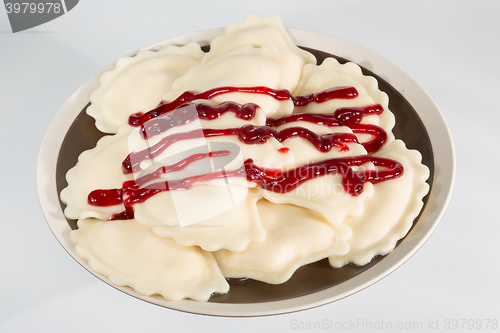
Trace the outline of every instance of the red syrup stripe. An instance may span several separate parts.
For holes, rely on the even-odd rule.
[[[368,153],[375,152],[383,146],[387,139],[387,133],[381,127],[370,124],[362,124],[360,123],[365,116],[372,115],[380,115],[384,110],[380,103],[363,107],[349,107],[339,108],[332,114],[304,113],[300,113],[288,115],[281,118],[267,118],[266,125],[272,127],[277,127],[292,122],[298,122],[303,121],[331,127],[338,126],[348,126],[355,134],[369,134],[374,138],[367,142],[361,143]]]
[[[255,117],[258,106],[252,103],[248,103],[244,105],[228,101],[215,106],[211,106],[203,103],[198,104],[192,103],[186,103],[181,106],[187,106],[191,105],[196,111],[194,113],[192,108],[184,107],[179,107],[166,113],[160,117],[156,117],[140,125],[140,134],[143,139],[148,139],[163,133],[168,130],[177,126],[185,125],[197,119],[210,120],[216,119],[228,112],[233,112],[238,118],[249,121]]]
[[[284,116],[280,118],[267,118],[266,123],[267,126],[275,127],[292,122],[304,121],[327,126],[348,126],[354,124],[359,124],[365,116],[372,115],[380,115],[384,110],[380,104],[375,104],[362,107],[344,107],[336,109],[333,113],[296,113]]]
[[[205,153],[194,154],[172,165],[168,166],[164,166],[160,167],[153,172],[140,177],[135,180],[136,184],[141,187],[147,184],[160,178],[162,174],[165,174],[177,171],[181,171],[191,164],[197,161],[207,158],[227,156],[230,155],[230,151],[224,150],[216,151]]]
[[[92,191],[88,196],[88,204],[94,206],[112,206],[124,203],[125,211],[112,215],[108,220],[125,220],[134,218],[134,212],[132,206],[125,203],[123,199],[126,197],[130,197],[134,192],[134,190],[140,189],[142,185],[152,182],[160,178],[162,174],[183,170],[191,164],[202,159],[209,157],[227,156],[231,152],[223,150],[224,151],[215,151],[207,153],[194,154],[170,166],[163,166],[151,173],[141,177],[135,180],[127,181],[122,184],[122,188],[118,189],[100,189]],[[170,182],[168,183],[153,183],[147,192],[147,194],[151,196],[160,192],[155,190],[155,185],[157,189],[161,186],[165,187],[170,184],[170,190],[182,184],[179,182]],[[176,188],[179,189],[183,186]]]
[[[156,108],[146,113],[135,113],[130,116],[128,122],[130,126],[136,127],[141,125],[154,118],[172,111],[186,103],[201,99],[210,100],[215,97],[222,94],[239,92],[240,93],[247,93],[267,95],[279,101],[289,100],[296,106],[304,106],[313,102],[318,103],[322,103],[332,99],[355,99],[358,95],[357,90],[353,87],[337,87],[325,90],[318,93],[302,96],[292,96],[290,92],[285,89],[281,90],[277,90],[262,86],[258,87],[222,87],[216,88],[200,93],[189,91],[185,92],[173,101],[169,102],[162,101]]]
[[[331,174],[338,174],[342,176],[342,183],[345,190],[354,197],[362,193],[366,182],[376,183],[400,177],[403,173],[403,167],[399,162],[389,159],[365,155],[360,156],[329,159],[305,165],[286,171],[262,168],[255,165],[251,159],[247,159],[242,167],[236,170],[226,171],[218,171],[199,176],[190,177],[179,180],[166,182],[162,181],[141,187],[133,180],[124,182],[121,189],[97,190],[90,193],[88,201],[90,205],[99,206],[108,206],[122,202],[125,207],[125,211],[111,217],[111,219],[126,219],[133,218],[133,212],[132,205],[140,203],[161,192],[184,190],[190,189],[195,184],[225,177],[245,177],[247,181],[254,182],[266,190],[278,193],[288,193],[307,181],[313,179]],[[352,166],[360,166],[367,163],[373,163],[378,170],[353,171]],[[167,168],[172,172],[177,170],[180,166],[173,165]],[[194,161],[194,159],[182,165],[182,169]],[[114,198],[110,201],[102,200],[104,198]],[[121,202],[116,194],[121,194]]]
[[[320,151],[329,152],[332,146],[339,146],[341,151],[348,151],[347,142],[357,142],[355,135],[344,133],[333,133],[320,136],[307,129],[299,127],[290,128],[277,132],[269,127],[276,127],[287,123],[303,121],[329,126],[349,126],[356,133],[370,134],[374,139],[362,144],[368,153],[377,151],[385,143],[387,136],[386,132],[380,127],[369,124],[359,124],[364,116],[382,114],[383,108],[378,104],[363,107],[343,108],[338,109],[332,114],[323,114],[305,113],[288,115],[278,119],[270,118],[266,120],[267,127],[261,126],[246,125],[240,128],[236,128],[216,130],[212,129],[196,130],[190,132],[176,133],[163,139],[148,150],[130,153],[122,163],[124,174],[141,171],[139,165],[141,161],[151,159],[158,155],[171,145],[178,141],[212,136],[231,135],[237,135],[241,142],[248,144],[265,143],[270,136],[274,136],[278,141],[283,142],[289,138],[298,136],[308,140]],[[196,109],[196,113],[187,108],[179,108],[161,117],[156,117],[141,125],[140,135],[145,139],[158,135],[174,127],[184,125],[193,121],[198,117],[202,119],[215,119],[227,112],[234,112],[240,119],[251,120],[255,115],[257,106],[251,103],[243,105],[232,102],[226,102],[214,107],[204,104],[192,104]]]
[[[354,197],[362,193],[365,181],[374,183],[399,177],[403,172],[403,166],[395,160],[363,155],[361,156],[330,159],[306,165],[287,171],[264,169],[255,165],[249,158],[240,169],[227,172],[218,171],[203,175],[167,182],[153,182],[161,173],[174,171],[177,166],[172,166],[168,169],[157,170],[155,175],[148,175],[148,179],[124,182],[121,189],[97,190],[89,194],[88,203],[97,206],[105,206],[123,203],[125,207],[125,212],[113,215],[110,219],[125,219],[134,218],[132,204],[144,201],[159,192],[177,190],[188,190],[193,184],[224,177],[244,177],[249,181],[255,182],[262,188],[275,192],[284,193],[292,190],[307,180],[330,174],[342,174],[344,189]],[[264,143],[271,136],[282,142],[291,137],[300,136],[310,141],[321,151],[328,151],[334,146],[339,146],[341,151],[349,148],[344,143],[357,141],[356,136],[348,133],[336,133],[320,136],[313,132],[301,127],[292,127],[278,132],[271,128],[294,121],[307,121],[328,126],[349,126],[354,133],[370,134],[374,139],[363,144],[368,152],[376,151],[384,144],[387,136],[384,130],[378,126],[360,123],[364,116],[383,113],[383,107],[377,104],[359,108],[339,108],[332,114],[294,114],[278,119],[267,119],[266,126],[246,125],[240,128],[220,129],[208,129],[172,134],[147,150],[129,154],[123,162],[124,174],[142,170],[139,166],[140,161],[153,158],[177,141],[205,136],[236,135],[243,143],[252,144]],[[295,106],[304,106],[312,102],[321,103],[334,98],[352,99],[357,97],[358,93],[354,87],[338,87],[315,94],[294,97],[286,90],[275,90],[265,87],[238,88],[233,86],[212,89],[203,93],[186,92],[172,102],[163,102],[156,108],[144,114],[140,113],[129,116],[129,125],[141,127],[140,133],[144,139],[162,133],[170,128],[192,122],[193,113],[183,112],[178,107],[197,99],[210,99],[224,93],[239,92],[265,94],[279,100],[291,100]],[[255,116],[257,105],[251,103],[243,105],[232,102],[226,102],[214,107],[203,104],[196,104],[197,117],[209,120],[220,117],[224,113],[230,111],[241,119],[250,120]],[[354,171],[351,167],[361,165],[370,162],[382,170]],[[192,163],[197,159],[193,159],[184,165]],[[148,122],[156,117],[157,121]],[[143,186],[148,182],[154,183]]]
[[[267,118],[266,125],[270,127],[276,127],[287,123],[303,121],[331,127],[336,126],[348,126],[355,134],[369,134],[374,138],[367,142],[361,143],[368,152],[374,152],[383,146],[387,138],[386,132],[381,128],[375,125],[360,123],[363,117],[370,115],[378,115],[382,113],[383,109],[381,105],[377,104],[364,107],[339,108],[332,114],[302,113],[288,115],[281,118]],[[164,132],[174,127],[187,124],[198,118],[206,120],[211,120],[216,119],[227,112],[233,112],[239,119],[249,120],[253,119],[256,113],[257,105],[251,103],[242,105],[234,102],[225,102],[215,106],[210,106],[206,104],[198,104],[188,103],[196,109],[196,113],[189,108],[178,108],[161,117],[154,118],[141,125],[140,132],[142,138],[146,139],[151,138]],[[318,149],[319,146],[315,144]]]
[[[131,187],[139,187],[160,178],[162,174],[183,170],[191,164],[204,158],[226,156],[231,152],[224,150],[221,151],[217,151],[205,153],[194,154],[169,166],[161,166],[153,172],[138,178],[134,181],[123,183],[129,185],[124,186],[120,189],[96,190],[92,191],[88,196],[88,204],[95,206],[111,206],[123,203],[124,189]]]
[[[158,143],[147,149],[137,152],[130,153],[125,159],[122,164],[123,173],[128,174],[141,171],[140,162],[147,160],[152,160],[157,157],[169,147],[178,141],[207,137],[213,137],[229,135],[236,135],[241,142],[245,144],[263,144],[271,137],[275,137],[277,141],[282,142],[294,137],[301,137],[308,140],[321,152],[328,152],[335,146],[340,148],[340,151],[348,151],[349,149],[346,143],[357,143],[357,139],[355,135],[350,133],[332,133],[321,135],[321,136],[308,129],[301,127],[290,127],[278,132],[267,126],[256,126],[248,124],[239,128],[219,129],[200,129],[187,132],[174,133],[161,139]]]

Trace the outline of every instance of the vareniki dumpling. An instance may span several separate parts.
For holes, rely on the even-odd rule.
[[[67,174],[68,185],[60,194],[67,218],[78,220],[78,229],[70,233],[77,255],[86,261],[91,271],[116,286],[132,288],[139,295],[160,295],[171,302],[186,299],[206,302],[213,294],[229,292],[231,278],[248,278],[271,284],[286,283],[299,267],[322,260],[337,268],[347,264],[366,265],[374,256],[388,254],[410,229],[422,206],[422,200],[430,187],[425,183],[430,171],[421,162],[421,153],[409,149],[392,134],[396,118],[388,108],[388,96],[378,89],[377,79],[364,75],[360,67],[352,63],[342,64],[330,57],[318,65],[312,54],[296,46],[275,14],[263,18],[251,15],[241,23],[229,25],[221,36],[214,38],[207,53],[196,42],[180,46],[167,45],[156,51],[144,51],[118,60],[115,67],[101,76],[99,88],[92,93],[87,113],[96,119],[96,128],[108,134],[98,141],[96,147],[81,154],[76,165]]]

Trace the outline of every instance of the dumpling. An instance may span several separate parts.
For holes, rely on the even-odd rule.
[[[264,241],[250,243],[244,251],[238,253],[225,250],[221,250],[214,253],[217,262],[225,277],[232,278],[241,278],[245,277],[273,284],[285,283],[299,267],[322,259],[334,254],[340,255],[348,252],[349,248],[347,240],[351,234],[351,230],[346,225],[332,226],[321,217],[301,207],[286,204],[282,205],[273,204],[266,200],[260,200],[257,205],[267,235]]]
[[[348,172],[339,166],[336,173],[327,174],[319,177],[307,180],[297,187],[289,191],[280,191],[264,190],[263,194],[266,199],[277,204],[291,204],[310,209],[320,214],[328,221],[333,224],[341,224],[347,215],[360,216],[363,212],[363,201],[373,194],[373,185],[365,182],[362,194],[355,196],[345,190],[343,182],[344,173]],[[307,169],[311,164],[325,160],[346,157],[354,157],[367,154],[365,148],[355,141],[345,143],[345,147],[339,147],[333,146],[330,151],[321,152],[308,139],[298,136],[286,140],[281,143],[292,151],[295,157],[294,162],[288,166],[286,171],[290,173],[292,177],[302,178],[308,173]],[[337,126],[331,127],[309,123],[303,120],[302,122],[287,123],[276,128],[280,131],[295,126],[308,129],[319,135],[330,134],[352,134],[351,130],[344,126]],[[368,170],[373,168],[372,163],[367,163],[361,167]],[[326,169],[326,166],[318,165],[320,169]],[[362,168],[351,167],[358,170]]]
[[[407,234],[423,205],[422,199],[428,192],[429,186],[425,181],[429,176],[429,169],[421,164],[421,154],[415,150],[408,150],[402,140],[396,140],[374,155],[380,157],[396,159],[404,166],[404,174],[400,177],[386,182],[382,182],[374,185],[374,195],[366,199],[363,217],[347,217],[344,223],[353,230],[352,236],[348,241],[350,245],[350,251],[344,255],[336,255],[329,258],[330,264],[334,267],[340,267],[349,263],[354,263],[361,266],[367,264],[375,255],[384,255],[393,250],[398,240],[402,238]]]
[[[194,66],[185,74],[173,83],[172,90],[162,97],[167,101],[172,101],[186,91],[204,92],[218,87],[254,87],[263,86],[273,89],[290,89],[295,87],[296,83],[291,83],[289,78],[294,67],[292,55],[288,54],[281,54],[276,46],[265,46],[258,48],[248,45],[244,45],[226,53],[222,53],[209,62]],[[292,113],[294,103],[290,100],[279,101],[269,95],[240,92],[229,92],[214,97],[213,100],[219,103],[231,101],[243,104],[251,102],[256,104],[263,109],[266,115],[275,117]]]
[[[132,179],[132,176],[125,176],[121,171],[122,162],[130,151],[127,144],[132,128],[126,125],[120,128],[117,134],[102,137],[98,142],[95,148],[83,152],[78,158],[78,162],[73,168],[69,170],[66,176],[68,186],[61,191],[60,196],[61,200],[67,205],[64,212],[66,216],[71,219],[80,219],[91,217],[107,220],[114,214],[121,213],[124,209],[123,203],[120,202],[115,205],[109,206],[93,206],[88,203],[88,194],[95,190],[108,189],[120,189],[124,180]]]
[[[206,301],[214,293],[225,293],[229,290],[229,286],[220,271],[211,253],[204,251],[197,247],[184,247],[180,246],[170,239],[156,236],[150,229],[133,220],[119,221],[105,221],[90,219],[78,220],[78,230],[72,231],[70,236],[75,245],[75,250],[78,256],[86,260],[94,272],[105,275],[115,285],[132,287],[137,293],[148,296],[158,294],[171,301],[176,301],[187,298],[199,301]]]
[[[169,91],[173,82],[190,68],[199,63],[204,53],[198,44],[191,43],[181,47],[168,45],[157,51],[142,51],[131,57],[123,57],[118,60],[114,69],[103,74],[100,79],[100,87],[91,94],[90,99],[91,105],[87,108],[87,113],[96,119],[96,127],[101,131],[107,133],[116,133],[120,126],[127,123],[129,116],[134,113],[148,111],[159,104],[163,95]]]
[[[260,241],[264,239],[266,234],[257,211],[256,203],[261,197],[258,191],[235,185],[220,186],[202,185],[195,185],[191,188],[183,191],[167,191],[156,194],[142,203],[135,204],[135,217],[138,222],[151,228],[155,234],[164,237],[169,237],[175,240],[181,246],[198,246],[207,251],[215,251],[221,249],[226,249],[237,252],[242,250],[252,241]]]
[[[316,93],[334,87],[339,87],[346,86],[353,87],[358,91],[358,96],[353,99],[332,99],[322,103],[313,103],[306,106],[298,107],[294,109],[294,113],[310,112],[319,113],[332,113],[339,108],[350,107],[364,107],[370,105],[378,104],[385,110],[379,115],[371,115],[364,117],[361,123],[377,125],[384,129],[388,134],[386,144],[395,139],[392,130],[395,124],[395,118],[393,114],[389,109],[389,99],[386,93],[379,90],[377,80],[370,76],[366,76],[362,74],[361,69],[357,64],[350,62],[341,65],[335,58],[326,58],[321,65],[317,66],[312,64],[308,64],[304,66],[301,80],[296,91],[296,95],[304,95]],[[365,135],[359,136],[361,143],[370,139]]]

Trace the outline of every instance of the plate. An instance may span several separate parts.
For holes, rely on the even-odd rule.
[[[396,116],[395,137],[404,140],[408,148],[420,150],[423,157],[422,162],[430,168],[429,186],[430,190],[424,201],[424,207],[407,236],[400,240],[394,251],[387,255],[374,258],[369,264],[361,267],[351,264],[334,270],[326,259],[300,268],[289,281],[279,285],[271,285],[248,279],[230,281],[229,294],[213,296],[207,303],[185,300],[177,302],[168,301],[159,296],[142,296],[129,287],[113,287],[142,300],[168,308],[192,313],[221,316],[259,316],[280,314],[302,310],[330,303],[364,289],[389,274],[411,257],[425,242],[437,226],[449,202],[455,177],[455,155],[450,133],[442,115],[433,101],[417,82],[391,62],[376,53],[358,45],[332,36],[296,29],[287,29],[296,44],[314,54],[320,64],[325,57],[334,57],[342,63],[352,61],[361,66],[364,73],[378,79],[380,89],[389,95],[389,108]],[[89,105],[90,94],[98,87],[101,74],[113,68],[114,62],[97,73],[75,91],[59,110],[47,131],[40,148],[37,164],[36,178],[39,201],[46,220],[55,237],[69,254],[82,266],[97,277],[112,286],[105,276],[92,272],[85,261],[76,256],[68,234],[76,227],[76,221],[66,219],[63,213],[64,204],[59,200],[59,192],[67,185],[65,177],[67,171],[75,165],[81,152],[94,147],[98,139],[104,135],[95,128],[94,120],[84,112]],[[168,44],[183,45],[190,42],[197,42],[201,45],[209,45],[213,38],[223,33],[223,29],[214,29],[184,35],[159,42],[133,52],[129,56],[133,55],[142,50],[156,50]]]

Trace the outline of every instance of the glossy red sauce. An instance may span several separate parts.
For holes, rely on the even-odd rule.
[[[358,95],[357,90],[353,87],[337,87],[314,94],[293,97],[288,90],[277,90],[266,87],[219,87],[200,93],[191,91],[187,91],[171,102],[162,102],[154,109],[146,113],[138,113],[134,114],[129,117],[129,125],[136,127],[141,125],[149,120],[172,111],[184,104],[196,100],[210,100],[215,97],[222,94],[239,92],[244,93],[261,94],[269,96],[279,101],[283,101],[288,100],[293,102],[294,106],[304,106],[313,102],[320,103],[333,99],[355,99]]]
[[[98,190],[89,193],[89,204],[99,206],[114,205],[123,202],[126,207],[131,207],[135,204],[143,202],[158,193],[166,191],[188,190],[197,183],[227,177],[244,177],[249,181],[257,183],[263,189],[278,193],[286,193],[292,191],[306,181],[330,174],[338,174],[342,176],[344,190],[355,197],[362,193],[366,182],[376,183],[399,177],[403,172],[403,167],[399,162],[389,159],[364,155],[359,156],[329,159],[305,165],[286,171],[262,168],[255,165],[251,159],[246,160],[240,169],[229,171],[218,171],[206,174],[173,181],[159,181],[150,185],[140,186],[140,178],[136,181],[131,180],[124,183],[121,189]],[[166,168],[171,172],[180,170],[196,160],[190,158],[189,162],[183,161]],[[352,166],[359,166],[371,162],[376,166],[376,170],[354,171]],[[165,172],[163,170],[153,176],[147,175],[148,180],[158,179],[159,174]],[[122,193],[121,201],[115,194]],[[130,209],[121,215],[130,213]],[[108,201],[104,198],[113,198]]]
[[[94,190],[88,195],[88,204],[98,206],[110,206],[123,204],[125,208],[123,212],[114,215],[109,219],[133,219],[133,205],[144,201],[158,193],[166,191],[189,190],[194,184],[225,177],[244,177],[249,181],[257,183],[263,189],[279,193],[288,193],[308,180],[331,174],[341,174],[344,190],[354,196],[361,195],[366,182],[376,183],[399,177],[403,172],[402,164],[394,160],[366,155],[328,159],[305,165],[286,171],[262,168],[254,164],[251,159],[247,159],[239,170],[217,171],[173,181],[163,181],[160,175],[181,170],[201,159],[228,155],[230,151],[219,151],[193,155],[170,166],[162,166],[153,172],[134,180],[124,182],[121,189]],[[358,143],[356,136],[350,133],[332,133],[320,135],[300,126],[286,128],[278,132],[273,128],[291,122],[304,121],[326,126],[347,126],[356,134],[369,134],[373,139],[362,144],[368,152],[377,151],[385,142],[387,135],[383,129],[378,126],[360,123],[365,116],[381,114],[384,110],[379,104],[362,107],[340,108],[329,114],[301,113],[289,115],[278,119],[268,118],[265,126],[245,125],[239,128],[219,129],[201,129],[171,134],[163,138],[156,144],[146,150],[130,153],[122,164],[124,174],[141,171],[140,162],[147,160],[152,160],[173,144],[182,140],[229,135],[235,135],[244,144],[262,144],[272,137],[281,142],[294,137],[300,137],[310,141],[320,152],[328,152],[335,146],[341,151],[349,151],[348,142]],[[269,95],[279,101],[288,100],[296,106],[303,106],[313,103],[321,103],[336,98],[347,99],[357,98],[358,93],[354,87],[338,87],[315,94],[294,97],[286,90],[276,90],[265,87],[240,88],[236,87],[222,87],[199,93],[187,91],[172,102],[163,102],[156,108],[146,113],[138,113],[130,116],[129,121],[130,126],[141,126],[140,133],[145,140],[175,127],[187,124],[198,118],[206,120],[216,119],[227,112],[234,112],[236,117],[249,121],[254,118],[258,106],[251,103],[243,105],[232,102],[225,102],[215,106],[203,104],[190,104],[193,100],[204,99],[209,100],[220,94],[239,92]],[[353,167],[362,165],[368,163],[373,163],[377,169],[365,171],[354,171]],[[288,153],[291,149],[284,147],[277,152]],[[196,108],[195,112],[187,108],[178,107],[191,105]]]
[[[288,115],[281,118],[268,118],[266,122],[266,126],[277,127],[292,122],[298,122],[303,121],[331,127],[336,126],[347,126],[356,134],[368,134],[372,136],[372,140],[361,143],[368,153],[376,151],[382,147],[387,138],[386,132],[378,126],[369,124],[361,124],[362,119],[366,116],[373,115],[379,115],[384,111],[382,106],[378,104],[362,107],[338,108],[332,113],[322,114],[324,113],[300,113]]]
[[[163,138],[159,142],[145,150],[130,153],[122,163],[123,173],[128,174],[141,171],[140,163],[146,160],[152,160],[157,157],[170,146],[179,141],[187,140],[206,137],[213,137],[231,135],[235,135],[243,143],[248,145],[255,144],[262,144],[272,137],[276,138],[280,143],[294,137],[301,137],[308,140],[321,152],[328,152],[334,147],[339,147],[340,151],[348,151],[349,149],[346,143],[353,142],[357,143],[357,139],[355,135],[351,133],[331,133],[322,135],[318,135],[311,130],[301,127],[290,127],[278,132],[267,126],[256,126],[248,124],[239,128],[217,129],[200,129],[187,132],[174,133]]]
[[[278,152],[282,153],[286,153],[290,152],[290,149],[287,147],[281,147],[283,148],[279,148],[278,151]]]

